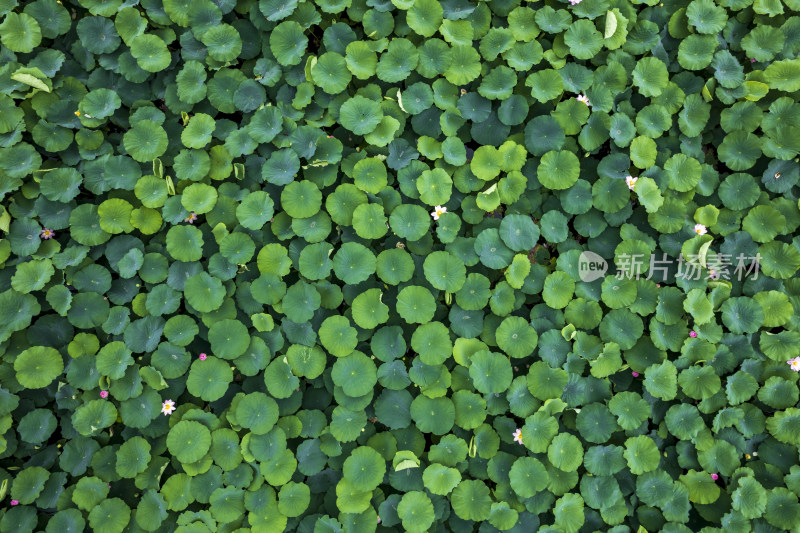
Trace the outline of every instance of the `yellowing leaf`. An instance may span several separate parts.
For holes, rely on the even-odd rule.
[[[405,460],[401,462],[395,467],[395,471],[399,471],[412,468],[418,468],[419,466],[418,464],[411,460]]]
[[[484,191],[478,194],[476,201],[478,207],[487,212],[493,211],[499,207],[500,203],[500,199],[497,190],[497,182]]]
[[[708,87],[708,85],[704,85],[702,92],[703,99],[707,102],[710,102],[713,98],[713,97]]]
[[[306,80],[312,80],[312,68],[316,65],[317,61],[317,56],[309,56],[306,63],[304,70]]]
[[[212,233],[214,236],[217,243],[220,243],[223,238],[229,234],[229,232],[226,227],[224,223],[220,222],[213,228]]]
[[[408,111],[404,108],[402,100],[402,96],[401,91],[399,88],[397,91],[397,102],[400,108],[404,113],[408,113]]]
[[[406,450],[402,450],[397,452],[393,460],[393,466],[396,472],[397,471],[413,468],[418,468],[420,464],[420,461],[412,451]]]
[[[757,101],[764,97],[768,93],[769,89],[768,85],[762,82],[754,81],[746,81],[745,84],[748,90],[748,93],[745,97],[746,100],[753,101]]]
[[[40,79],[32,75],[27,73],[17,72],[11,76],[12,79],[19,82],[48,93],[52,92],[51,91],[50,87],[46,84]]]
[[[0,229],[7,233],[9,232],[11,217],[7,210],[2,206],[0,206]]]
[[[606,21],[605,25],[604,38],[608,39],[613,36],[617,29],[618,23],[616,16],[610,9],[606,15]]]

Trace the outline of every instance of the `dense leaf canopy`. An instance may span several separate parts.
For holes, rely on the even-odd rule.
[[[110,0],[0,0],[0,532],[446,532],[796,532],[800,523],[800,312],[800,101],[800,0]]]

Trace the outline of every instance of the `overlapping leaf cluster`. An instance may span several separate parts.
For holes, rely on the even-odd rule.
[[[635,531],[796,531],[800,520],[798,376],[786,362],[800,354],[800,213],[797,202],[800,143],[800,4],[799,0],[584,1],[456,0],[1,0],[0,5],[0,321],[1,531],[238,532],[508,531],[521,532]],[[711,266],[736,255],[760,256],[760,275],[727,279]],[[578,273],[582,251],[593,251],[612,265],[606,276],[587,283]],[[702,268],[694,281],[676,271],[678,256],[694,256]],[[648,274],[650,254],[673,261],[665,280]],[[629,272],[634,253],[646,258],[641,278],[613,275]],[[159,413],[166,399],[178,405],[170,416]]]

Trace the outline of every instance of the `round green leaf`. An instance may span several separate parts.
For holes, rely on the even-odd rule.
[[[173,426],[169,431],[166,442],[169,453],[185,464],[195,463],[208,453],[210,449],[212,440],[211,433],[208,428],[199,422],[195,421],[182,420]]]
[[[537,170],[537,177],[539,181],[544,187],[554,190],[560,190],[567,189],[574,185],[578,179],[580,171],[580,164],[576,155],[569,151],[563,150],[559,151],[550,151],[544,154]]]
[[[27,349],[18,355],[14,361],[14,369],[16,373],[16,378],[23,387],[34,389],[48,387],[64,370],[62,355],[52,347],[36,346]]]

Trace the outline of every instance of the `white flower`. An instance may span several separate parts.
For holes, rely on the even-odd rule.
[[[573,6],[578,4],[581,3],[582,0],[570,0],[570,4],[573,5]]]
[[[800,357],[796,357],[794,358],[787,361],[787,362],[790,366],[792,370],[796,372],[800,372]]]
[[[588,106],[592,106],[591,105],[588,99],[588,96],[584,95],[579,95],[575,98],[579,101],[582,102]]]
[[[520,443],[518,444],[523,444],[522,439],[522,432],[521,428],[517,428],[515,432],[513,433],[514,441]]]
[[[440,216],[446,213],[447,212],[447,208],[443,206],[436,206],[431,214],[434,220],[439,220]]]
[[[707,233],[707,229],[705,225],[701,224],[696,224],[694,227],[694,232],[698,234],[699,235],[704,235]]]
[[[170,415],[176,408],[175,402],[172,400],[167,400],[163,402],[161,412],[165,415]]]
[[[628,175],[625,179],[626,183],[626,184],[631,191],[633,191],[636,183],[637,182],[639,178]]]

